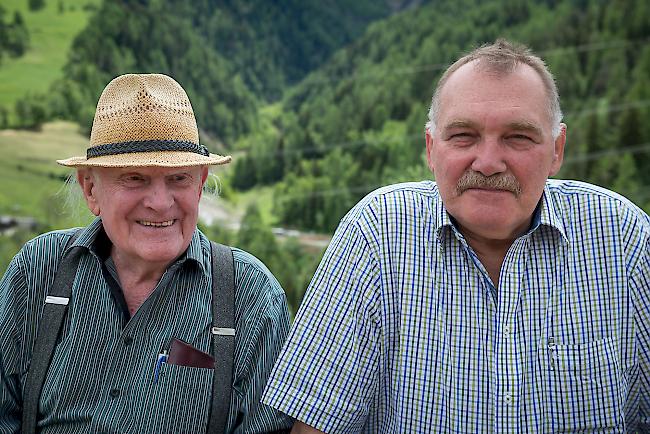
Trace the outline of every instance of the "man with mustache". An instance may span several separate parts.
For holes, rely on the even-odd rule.
[[[526,48],[499,39],[460,58],[442,76],[435,91],[425,132],[427,160],[436,180],[387,186],[370,194],[354,207],[342,220],[308,290],[289,337],[272,373],[263,397],[265,403],[297,419],[293,432],[366,433],[493,432],[522,433],[581,432],[647,432],[650,415],[650,219],[642,210],[616,193],[578,181],[549,180],[562,166],[566,136],[556,85],[544,62]]]

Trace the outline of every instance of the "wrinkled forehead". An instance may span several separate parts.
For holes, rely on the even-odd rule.
[[[515,68],[485,68],[478,59],[462,66],[451,75],[441,89],[438,115],[439,127],[444,127],[447,123],[467,120],[471,111],[475,109],[486,115],[510,109],[514,112],[519,111],[518,117],[508,122],[514,122],[535,124],[543,128],[551,127],[552,120],[549,116],[549,98],[542,80],[538,73],[530,66],[523,64],[517,64]]]

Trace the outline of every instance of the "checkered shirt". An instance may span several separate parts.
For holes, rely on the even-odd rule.
[[[478,433],[625,432],[646,431],[650,417],[650,218],[622,196],[598,187],[575,181],[548,180],[529,231],[515,240],[505,256],[496,290],[482,264],[452,222],[443,205],[435,182],[397,184],[373,192],[360,202],[343,219],[311,283],[263,397],[265,403],[327,433]]]

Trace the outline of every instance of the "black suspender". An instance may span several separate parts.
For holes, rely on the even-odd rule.
[[[211,241],[212,295],[212,352],[215,361],[212,390],[212,402],[207,430],[208,434],[225,433],[229,414],[234,358],[234,338],[235,334],[234,323],[234,260],[231,248]],[[83,248],[76,247],[65,253],[61,260],[53,284],[48,290],[27,376],[23,399],[22,426],[21,433],[26,434],[33,434],[37,433],[38,409],[41,392],[63,322],[66,315],[72,287]],[[67,242],[65,250],[71,245],[81,232],[79,229]]]
[[[76,273],[82,248],[73,248],[62,257],[53,283],[47,293],[26,380],[23,399],[22,432],[31,434],[36,432],[36,425],[38,417],[38,406],[42,389],[60,331],[66,314],[72,286]],[[79,235],[81,231],[77,230],[67,242],[64,251],[70,246]]]
[[[213,319],[211,332],[213,343],[214,370],[211,407],[207,433],[211,434],[224,433],[228,419],[231,399],[234,352],[234,338],[235,334],[234,317],[234,260],[231,248],[211,242],[212,272],[212,285],[213,289],[212,304]]]

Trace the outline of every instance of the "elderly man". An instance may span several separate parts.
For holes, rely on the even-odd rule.
[[[525,48],[500,40],[462,57],[444,73],[435,92],[426,129],[427,158],[437,182],[406,183],[382,188],[366,197],[344,217],[311,284],[266,389],[262,401],[297,419],[294,432],[367,433],[472,433],[631,432],[646,430],[650,412],[650,220],[646,214],[626,199],[602,188],[576,181],[548,180],[562,165],[566,134],[554,79],[542,61]]]
[[[114,79],[105,89],[98,103],[87,156],[58,161],[63,165],[77,168],[77,178],[88,206],[97,217],[86,229],[49,232],[27,243],[11,263],[0,285],[0,432],[85,433],[113,432],[130,433],[268,432],[289,429],[292,420],[259,402],[266,380],[288,331],[288,312],[283,289],[262,263],[244,251],[215,246],[196,228],[199,202],[209,166],[227,163],[231,158],[211,154],[200,144],[194,115],[185,91],[172,78],[159,74],[143,75],[129,74]],[[61,286],[69,296],[51,292]],[[51,352],[46,351],[48,338]]]

